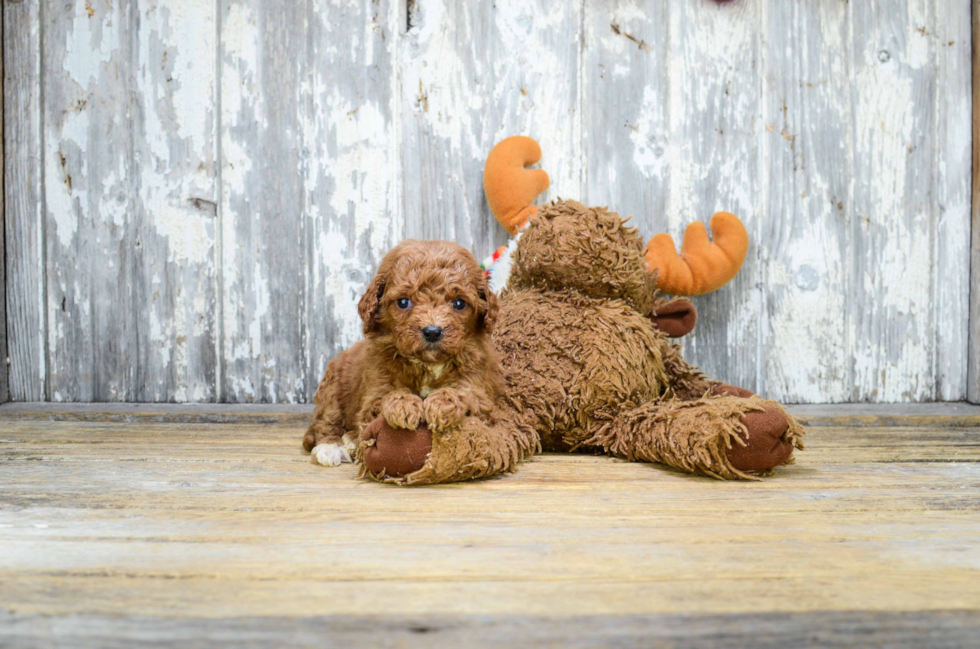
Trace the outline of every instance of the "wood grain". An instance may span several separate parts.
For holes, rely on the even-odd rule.
[[[242,423],[291,426],[308,424],[311,414],[309,406],[301,404],[149,404],[107,403],[30,403],[16,402],[0,405],[0,420],[28,420],[66,422],[75,421],[143,424],[148,423],[197,424],[214,423],[229,424]],[[858,427],[872,426],[879,427],[959,428],[980,426],[980,407],[960,402],[950,403],[789,405],[789,411],[805,426]]]
[[[583,145],[585,185],[580,199],[588,204],[605,205],[625,216],[633,215],[633,224],[647,240],[658,232],[680,233],[671,230],[668,215],[669,177],[676,139],[672,138],[669,65],[672,53],[669,32],[669,5],[658,0],[651,0],[639,4],[631,2],[585,2],[583,80]]]
[[[48,358],[48,398],[53,401],[133,401],[139,398],[136,361],[140,348],[138,321],[141,307],[137,279],[140,251],[139,184],[137,178],[142,162],[136,158],[135,34],[139,11],[130,3],[88,5],[81,0],[43,8],[41,24],[44,45],[41,58],[43,135],[43,200]]]
[[[972,53],[972,159],[971,254],[970,325],[968,360],[969,365],[967,399],[973,403],[980,403],[980,48],[975,44],[980,43],[980,4],[975,0],[972,4],[972,34],[974,46]]]
[[[4,531],[0,567],[0,595],[15,625],[1,625],[5,634],[42,614],[58,627],[62,620],[130,620],[148,615],[172,619],[174,628],[193,628],[201,619],[332,616],[355,623],[364,616],[395,618],[481,616],[544,618],[590,616],[746,615],[841,612],[922,614],[947,610],[980,611],[976,538],[979,533],[980,428],[813,428],[798,462],[761,483],[726,483],[690,476],[656,466],[583,455],[542,455],[509,476],[483,482],[410,489],[358,481],[350,464],[333,470],[314,466],[298,448],[303,426],[5,421],[0,438],[0,524]]]
[[[850,77],[847,64],[849,4],[844,3],[770,3],[765,12],[766,35],[762,56],[764,66],[762,145],[767,166],[762,173],[766,180],[765,222],[758,242],[762,288],[760,392],[781,395],[792,402],[808,402],[816,392],[829,402],[854,400],[846,361],[851,355],[852,331],[840,320],[850,304],[844,287],[849,286],[849,226],[852,216],[848,198],[853,164],[852,106],[840,98],[850,96]]]
[[[382,254],[399,238],[394,221],[394,157],[388,137],[391,126],[391,54],[394,14],[389,3],[363,2],[337,5],[249,0],[222,5],[221,95],[222,115],[222,290],[221,401],[306,402],[314,393],[327,360],[358,337],[359,327],[354,306]]]
[[[309,40],[294,37],[294,30],[306,23],[305,3],[244,0],[221,4],[221,122],[222,172],[221,228],[222,298],[221,399],[233,402],[282,400],[286,394],[305,393],[303,326],[306,236],[305,201],[301,168],[304,145],[300,90],[304,83]]]
[[[0,133],[0,404],[9,400],[9,369],[6,325],[6,253],[5,234],[6,228],[4,210],[4,193],[2,188],[5,168],[4,159],[4,139]],[[5,79],[3,71],[3,54],[2,41],[0,41],[0,80]],[[3,91],[0,87],[0,125],[3,125]],[[0,2],[0,30],[3,25],[3,6]]]
[[[305,647],[322,645],[343,647],[360,646],[432,647],[437,646],[496,647],[550,646],[599,647],[638,646],[664,648],[693,645],[708,648],[771,648],[809,646],[850,648],[857,644],[902,648],[970,646],[980,628],[980,616],[974,611],[876,612],[824,612],[709,615],[663,615],[534,617],[526,615],[487,615],[459,616],[446,613],[408,616],[384,616],[380,615],[198,619],[192,620],[153,616],[77,616],[53,618],[34,614],[10,614],[0,611],[0,636],[10,648],[31,647],[52,639],[70,638],[72,646],[102,649],[127,648],[147,644],[188,645],[206,641],[245,646]]]
[[[963,75],[955,70],[938,75],[939,50],[964,46],[962,39],[945,35],[959,23],[966,24],[965,2],[948,9],[959,13],[941,34],[928,2],[902,2],[889,7],[864,3],[851,5],[851,57],[855,122],[851,247],[850,314],[846,325],[855,342],[852,346],[853,400],[905,401],[934,399],[938,383],[935,340],[940,327],[956,333],[965,321],[965,273],[945,270],[937,263],[938,255],[960,257],[962,246],[952,251],[937,234],[943,219],[934,191],[947,185],[946,167],[940,164],[937,119],[952,120],[964,113],[965,88],[955,81]],[[944,370],[949,384],[963,386],[963,359],[950,359]],[[940,286],[958,296],[955,307],[936,290]],[[962,153],[956,149],[946,154],[956,170]],[[965,124],[956,128],[959,145],[966,148]],[[950,224],[962,243],[965,232],[957,224]],[[946,53],[942,58],[944,66],[954,65],[955,58]],[[958,201],[959,188],[954,180],[952,200]],[[956,263],[962,270],[965,258]],[[953,89],[946,85],[948,75]]]
[[[310,401],[328,363],[335,355],[361,338],[362,324],[355,307],[384,254],[402,238],[401,206],[398,201],[400,144],[396,131],[395,50],[401,27],[397,20],[400,2],[368,0],[362,2],[311,3],[308,34],[312,49],[306,74],[309,81],[301,91],[304,120],[304,156],[303,169],[308,233],[305,243],[306,264],[304,334],[304,386],[278,397],[283,401]]]
[[[138,307],[135,401],[215,401],[216,386],[217,317],[216,235],[218,227],[217,138],[216,5],[189,0],[142,0],[133,6],[140,17],[133,28],[136,45],[133,55],[134,131],[134,157],[138,161],[137,200],[133,217],[137,225],[135,282]]]
[[[931,129],[923,138],[927,141],[934,141],[931,164],[934,176],[932,200],[924,201],[923,211],[932,221],[935,240],[932,256],[932,287],[935,306],[931,309],[934,338],[929,344],[934,348],[932,368],[924,370],[934,384],[928,398],[938,400],[961,400],[967,393],[969,356],[962,351],[968,349],[970,320],[970,275],[964,269],[970,265],[970,251],[964,249],[963,243],[971,240],[971,228],[967,220],[953,216],[971,212],[972,188],[968,170],[972,168],[971,126],[972,112],[972,50],[971,3],[963,1],[947,7],[934,7],[934,30],[929,41],[934,57],[933,66],[936,88]]]
[[[6,259],[6,278],[7,296],[6,331],[9,358],[9,389],[11,399],[29,401],[44,400],[48,397],[46,390],[47,352],[45,345],[44,231],[41,211],[43,147],[41,141],[40,112],[40,4],[38,0],[26,0],[19,3],[5,3],[3,15],[4,83],[4,212],[6,249],[12,252]]]

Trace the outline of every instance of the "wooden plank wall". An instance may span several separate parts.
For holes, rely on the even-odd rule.
[[[6,328],[6,263],[5,228],[3,204],[4,197],[2,188],[3,180],[3,157],[4,143],[1,129],[0,131],[0,403],[5,403],[9,399]],[[3,58],[2,37],[0,37],[0,80],[4,79],[3,68]],[[0,88],[0,124],[3,124],[3,95],[2,88]],[[3,25],[3,3],[0,3],[0,25]]]
[[[969,362],[967,399],[973,403],[980,403],[980,99],[980,48],[975,44],[980,43],[980,0],[973,0],[973,71],[972,88],[974,104],[973,108],[972,207],[971,285],[970,300],[970,327],[968,361]]]
[[[6,265],[6,330],[9,359],[9,394],[12,400],[38,401],[47,399],[46,376],[48,357],[46,350],[46,320],[47,302],[42,274],[45,267],[41,185],[40,92],[40,0],[25,0],[20,3],[4,3],[4,206]]]
[[[453,238],[483,257],[506,239],[487,211],[481,185],[483,160],[495,140],[518,132],[539,138],[554,185],[545,197],[575,198],[630,214],[647,237],[664,230],[679,238],[685,224],[725,208],[742,216],[754,242],[745,266],[732,285],[696,301],[702,317],[684,352],[714,376],[789,402],[961,400],[967,396],[970,286],[971,37],[969,0],[790,3],[641,0],[522,1],[376,0],[349,2],[143,0],[134,3],[24,2],[6,4],[8,334],[13,400],[303,402],[311,396],[328,359],[360,336],[355,303],[384,251],[403,237]]]

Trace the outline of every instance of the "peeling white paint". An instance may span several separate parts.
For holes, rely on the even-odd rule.
[[[50,399],[135,398],[210,401],[218,391],[235,400],[305,401],[330,355],[361,337],[356,303],[383,252],[404,235],[451,238],[486,254],[504,239],[498,226],[486,219],[479,175],[488,149],[503,136],[522,132],[539,138],[553,186],[546,196],[589,199],[626,214],[642,206],[636,221],[647,238],[656,226],[680,239],[686,225],[724,208],[743,217],[753,242],[742,275],[719,293],[696,300],[703,318],[684,348],[713,375],[795,401],[960,399],[964,395],[970,190],[970,7],[929,0],[783,7],[753,0],[722,8],[711,3],[549,5],[500,0],[493,9],[443,0],[419,0],[412,31],[402,35],[398,5],[360,10],[341,2],[315,3],[292,25],[257,0],[203,5],[193,0],[145,0],[135,4],[71,2],[61,18],[48,13],[44,45],[44,215],[47,251],[30,254],[48,282],[36,297],[48,322],[36,324],[41,370],[52,365]],[[135,337],[126,324],[138,319],[143,387],[133,388],[132,359],[110,358],[103,339],[106,322]],[[299,69],[297,86],[280,98],[265,94],[271,78]],[[303,294],[297,313],[280,313],[275,299],[287,290]],[[277,218],[299,237],[279,245],[267,238]],[[76,369],[93,360],[107,367],[96,387]],[[299,161],[299,168],[271,168],[264,156],[270,151]],[[260,198],[279,196],[282,213],[261,213]],[[299,332],[301,350],[290,350],[276,337]],[[216,380],[202,349],[225,363]]]
[[[114,14],[111,10],[103,11],[101,7],[89,16],[85,2],[75,2],[71,12],[72,26],[66,33],[63,51],[70,54],[64,57],[64,69],[72,80],[80,86],[87,87],[102,75],[101,66],[110,62],[120,46],[120,27],[114,20]]]
[[[259,398],[251,374],[240,372],[262,353],[261,317],[253,312],[245,322],[245,307],[254,301],[259,309],[268,310],[268,289],[257,261],[253,262],[251,269],[242,267],[245,261],[240,253],[243,244],[238,240],[238,218],[253,219],[255,214],[240,214],[237,207],[242,201],[247,202],[248,183],[253,173],[253,153],[247,147],[248,142],[231,131],[245,115],[263,121],[263,101],[258,89],[259,62],[261,41],[256,16],[250,3],[230,2],[222,18],[221,46],[222,50],[221,85],[221,121],[223,128],[220,137],[222,156],[221,181],[221,233],[222,241],[221,270],[223,301],[220,307],[222,336],[219,347],[223,361],[229,370],[223,377],[228,395],[232,400],[252,402]],[[249,272],[254,283],[252,295],[248,295],[237,280]],[[245,335],[240,337],[243,325]]]
[[[935,369],[938,399],[948,401],[962,400],[968,386],[968,355],[962,352],[968,345],[970,321],[970,276],[963,270],[970,265],[969,250],[962,245],[970,238],[970,223],[960,216],[971,212],[971,176],[969,171],[972,167],[971,130],[972,67],[971,62],[972,33],[968,7],[964,3],[953,10],[937,9],[935,31],[941,43],[936,52],[937,94],[941,100],[935,115],[938,180],[936,184],[935,197],[940,216],[935,245],[934,293],[936,297],[935,318]],[[980,394],[980,389],[975,389],[975,396]]]
[[[58,241],[61,246],[66,248],[71,245],[77,231],[77,216],[75,212],[73,190],[69,188],[64,169],[60,166],[60,157],[56,155],[50,155],[45,158],[45,174],[48,180],[49,189],[47,193],[47,211],[54,221],[54,234],[58,237]],[[57,139],[52,143],[57,147]]]
[[[174,89],[172,94],[178,137],[189,140],[191,149],[195,151],[204,151],[211,143],[208,136],[212,133],[213,91],[216,76],[215,65],[215,29],[213,13],[209,11],[201,11],[198,0],[170,0],[169,6],[171,17],[168,32],[169,38],[164,39],[168,64],[172,66],[169,82]]]
[[[243,343],[231,358],[259,358],[262,354],[262,328],[263,320],[269,310],[269,289],[268,282],[263,275],[261,264],[257,260],[253,268],[253,278],[252,285],[254,292],[255,306],[252,317],[248,325],[247,354]]]
[[[164,202],[156,206],[152,205],[152,226],[158,235],[167,237],[169,245],[168,261],[182,265],[208,264],[212,258],[214,241],[211,229],[213,217],[203,214],[198,210],[191,208],[176,208]]]
[[[870,161],[870,184],[864,213],[859,215],[862,230],[869,245],[867,269],[856,280],[872,300],[880,318],[863,326],[860,332],[878,342],[854,349],[854,383],[864,391],[872,389],[875,400],[890,401],[922,400],[932,391],[931,382],[912,379],[929,373],[932,341],[925,333],[928,317],[917,318],[917,314],[927,314],[931,308],[931,223],[919,215],[906,190],[910,175],[908,162],[917,133],[916,117],[909,107],[914,105],[913,79],[900,65],[882,65],[875,59],[863,72],[855,106],[857,124],[855,143],[856,155]]]
[[[661,99],[650,85],[644,87],[643,100],[638,112],[635,124],[630,126],[630,138],[634,146],[633,159],[637,167],[645,177],[661,177],[666,173],[668,158],[666,150],[666,143],[657,131],[661,121],[662,108],[659,106]]]
[[[319,54],[352,70],[347,77],[315,74],[300,92],[300,105],[316,107],[302,116],[303,145],[313,153],[304,166],[307,217],[314,243],[307,291],[311,314],[307,366],[313,366],[304,389],[295,379],[285,398],[307,400],[302,390],[313,391],[331,355],[361,339],[361,324],[356,305],[378,262],[399,236],[400,224],[396,222],[394,181],[398,157],[390,148],[392,128],[391,105],[371,88],[361,89],[358,78],[375,70],[375,62],[383,63],[394,47],[389,41],[378,38],[378,29],[385,29],[391,16],[372,16],[362,33],[355,32],[331,42],[336,46]],[[324,30],[332,21],[331,8],[314,16]],[[334,349],[319,349],[328,339],[327,331]]]
[[[350,281],[348,271],[355,269],[358,265],[346,243],[346,238],[337,231],[320,233],[317,249],[323,253],[321,270],[322,276],[313,286],[313,290],[333,298],[335,323],[340,335],[340,345],[344,347],[351,345],[361,337],[361,322],[357,310],[357,302],[365,288],[364,281]]]

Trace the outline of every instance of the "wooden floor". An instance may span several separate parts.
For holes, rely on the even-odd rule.
[[[966,646],[980,631],[980,414],[869,415],[846,427],[835,426],[848,412],[835,408],[829,416],[811,415],[806,450],[796,463],[763,482],[722,482],[680,474],[658,466],[576,455],[542,455],[512,475],[483,482],[425,488],[401,488],[358,481],[351,465],[330,469],[313,466],[299,448],[303,420],[294,414],[208,423],[211,417],[126,416],[0,411],[0,646],[116,646],[181,644],[203,637],[234,645],[470,645],[482,643],[670,646],[697,641],[711,646],[880,643],[897,645]]]

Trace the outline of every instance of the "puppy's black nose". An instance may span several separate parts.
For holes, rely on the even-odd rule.
[[[438,342],[443,336],[443,329],[438,326],[431,325],[423,328],[422,330],[422,334],[425,340],[430,343]]]

